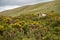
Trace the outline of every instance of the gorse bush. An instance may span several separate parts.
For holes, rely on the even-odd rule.
[[[21,14],[20,16],[16,17],[11,17],[1,16],[0,19],[0,40],[60,40],[60,14],[58,15],[57,13],[57,15],[54,13],[49,13],[51,14],[46,14],[45,18],[44,16],[39,17],[39,15],[37,14],[22,14],[24,15]],[[52,10],[52,12],[53,12],[53,11]]]

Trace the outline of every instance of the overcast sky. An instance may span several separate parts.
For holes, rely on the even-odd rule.
[[[51,1],[53,0],[0,0],[0,11],[2,11],[14,8],[24,5],[29,5],[41,2],[46,2]]]

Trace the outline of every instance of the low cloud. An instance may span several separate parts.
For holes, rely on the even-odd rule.
[[[53,1],[51,0],[0,0],[0,11],[3,10],[11,9],[17,7],[17,6],[28,5],[37,3],[42,2]]]
[[[4,6],[11,5],[19,5],[30,4],[34,3],[47,1],[52,1],[50,0],[0,0],[0,6]]]

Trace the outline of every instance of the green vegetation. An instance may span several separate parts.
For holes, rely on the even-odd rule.
[[[39,4],[26,6],[19,8],[18,8],[11,10],[3,12],[0,13],[1,17],[0,15],[0,40],[60,40],[60,1],[52,1],[54,2],[50,2]],[[40,15],[43,14],[45,14],[47,16]],[[41,12],[42,12],[43,13],[41,13]],[[41,16],[41,17],[40,18],[40,16]]]

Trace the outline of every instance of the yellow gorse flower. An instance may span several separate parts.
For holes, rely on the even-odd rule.
[[[0,25],[0,30],[4,30],[4,26]]]

